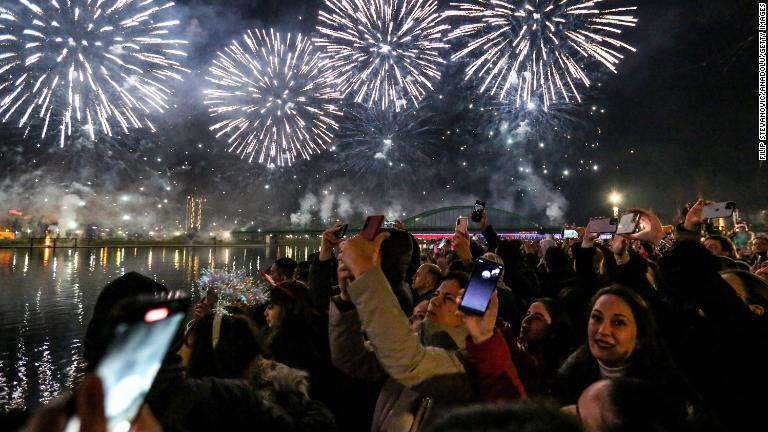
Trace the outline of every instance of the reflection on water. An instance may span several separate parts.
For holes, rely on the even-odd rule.
[[[128,248],[36,249],[0,249],[0,410],[32,408],[57,396],[77,383],[84,367],[82,355],[82,340],[95,302],[101,288],[111,280],[129,271],[140,272],[173,289],[186,290],[196,297],[200,296],[197,283],[201,270],[208,267],[245,269],[252,274],[269,266],[276,259],[282,257],[304,260],[316,247],[302,244],[274,247],[210,247],[188,248],[180,247]]]

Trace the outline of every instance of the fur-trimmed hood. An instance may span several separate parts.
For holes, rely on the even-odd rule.
[[[259,358],[252,364],[249,376],[251,376],[251,382],[257,389],[282,393],[291,393],[300,394],[309,399],[309,373],[299,369],[292,368],[284,364],[269,359]]]

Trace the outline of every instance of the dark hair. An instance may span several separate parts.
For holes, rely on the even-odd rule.
[[[634,351],[629,355],[625,376],[635,378],[661,380],[674,376],[669,356],[666,351],[658,334],[653,314],[645,300],[638,294],[626,286],[614,285],[602,289],[593,296],[588,309],[590,315],[596,302],[605,295],[613,295],[622,299],[631,309],[637,330],[636,335],[637,340]],[[590,350],[588,340],[565,361],[558,374],[558,392],[562,402],[566,404],[574,403],[583,390],[600,378],[599,365]]]
[[[312,314],[311,301],[308,289],[305,284],[299,281],[289,280],[278,284],[274,287],[270,289],[268,295],[270,304],[278,305],[282,307],[282,312],[280,321],[277,326],[282,328],[283,322],[288,321],[290,326],[290,321],[298,319],[308,322]]]
[[[522,242],[519,240],[501,240],[498,244],[496,252],[502,259],[505,264],[506,270],[516,269],[520,267],[522,263]]]
[[[166,292],[169,290],[163,285],[158,283],[152,279],[136,272],[129,272],[108,283],[101,291],[93,308],[93,314],[86,330],[84,341],[84,359],[92,367],[102,356],[109,342],[105,329],[109,324],[111,315],[116,311],[122,301],[133,298],[142,294],[150,294]],[[182,339],[179,334],[178,340]]]
[[[710,235],[704,239],[704,241],[708,240],[712,240],[716,241],[720,243],[722,249],[727,252],[727,256],[731,258],[735,259],[739,258],[737,249],[731,240],[723,236],[719,235]]]
[[[310,265],[311,267],[311,261],[310,260],[299,262],[293,274],[293,279],[301,281],[306,281],[308,280]]]
[[[185,338],[185,343],[192,349],[187,370],[187,376],[193,378],[211,377],[222,378],[241,378],[256,357],[262,352],[253,323],[246,316],[238,314],[225,314],[220,316],[221,322],[217,345],[213,347],[213,329],[217,314],[208,314],[192,322]]]
[[[761,305],[768,313],[768,283],[758,276],[748,271],[742,270],[734,270],[731,269],[720,272],[721,275],[733,275],[739,278],[743,285],[746,293],[746,297],[745,302],[749,305]]]
[[[411,264],[413,243],[410,234],[402,230],[393,228],[391,229],[384,229],[380,232],[389,232],[390,236],[382,242],[380,250],[381,263],[380,264],[381,269],[406,316],[410,316],[413,308],[413,298],[408,288],[403,286],[408,269]]]
[[[559,407],[553,403],[542,400],[526,400],[504,405],[476,405],[454,411],[436,422],[428,431],[433,432],[499,432],[514,431],[537,432],[578,432],[582,430],[574,418],[560,411]]]
[[[610,380],[607,394],[615,419],[613,424],[604,425],[604,431],[609,432],[659,432],[692,430],[692,426],[688,420],[688,408],[685,399],[676,394],[644,380],[633,378],[620,377],[616,379]]]
[[[713,286],[726,284],[719,273],[721,267],[720,260],[710,252],[699,241],[679,241],[659,259],[659,292],[663,295],[675,306],[693,306],[692,301],[697,297],[695,291],[707,290]]]
[[[285,279],[292,279],[294,271],[298,265],[296,261],[290,258],[285,257],[275,260],[274,264],[276,268]]]
[[[269,331],[266,342],[268,354],[275,360],[292,367],[303,369],[309,369],[309,365],[304,362],[311,362],[319,356],[314,343],[315,337],[312,333],[313,310],[307,287],[299,281],[286,281],[278,285],[269,291],[270,304],[279,305],[282,309],[279,320]]]
[[[385,229],[384,231],[389,232],[390,236],[382,242],[380,250],[381,260],[381,268],[393,288],[399,287],[405,279],[406,273],[411,263],[413,243],[410,236],[407,232],[396,229]]]
[[[568,269],[569,261],[567,253],[562,249],[558,247],[549,247],[546,251],[544,255],[544,261],[546,265],[549,272],[559,273],[564,271]]]
[[[442,279],[441,283],[450,280],[454,280],[460,285],[461,289],[467,288],[470,278],[468,274],[464,272],[458,271],[449,271]]]
[[[660,348],[659,341],[660,341],[653,313],[645,299],[632,289],[618,285],[614,285],[599,290],[592,298],[588,311],[590,314],[598,300],[605,295],[613,295],[619,297],[629,306],[632,311],[637,330],[636,335],[637,341],[635,350],[632,354],[633,362],[636,353],[639,353],[643,362],[651,362],[644,365],[652,367],[654,358],[659,352]]]
[[[544,305],[551,319],[548,342],[549,347],[556,357],[556,360],[560,361],[567,351],[572,349],[573,333],[573,329],[568,315],[562,308],[559,300],[547,297],[534,299],[531,303],[540,303]]]

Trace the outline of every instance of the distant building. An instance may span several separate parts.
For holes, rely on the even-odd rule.
[[[185,221],[185,228],[186,232],[191,233],[200,231],[202,224],[202,213],[205,200],[203,196],[195,197],[190,194],[187,198]]]

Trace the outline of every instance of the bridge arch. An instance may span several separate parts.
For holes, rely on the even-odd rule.
[[[449,206],[430,210],[407,218],[402,221],[405,228],[411,231],[419,230],[442,231],[454,231],[456,220],[459,216],[464,216],[469,217],[474,209],[474,206]],[[487,207],[488,219],[497,231],[501,230],[508,231],[537,231],[542,229],[542,226],[518,214],[500,208]]]

